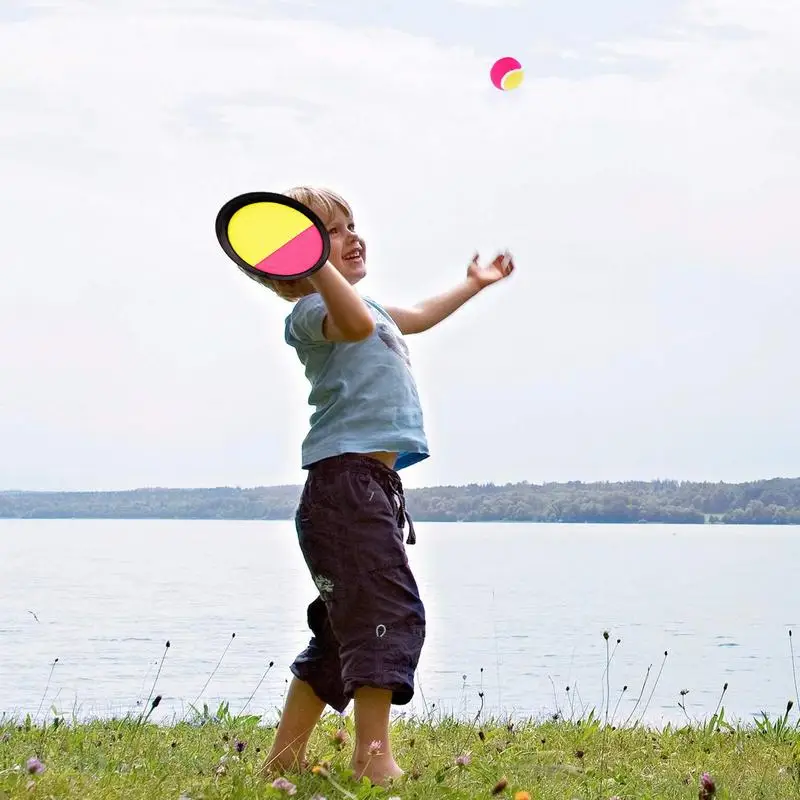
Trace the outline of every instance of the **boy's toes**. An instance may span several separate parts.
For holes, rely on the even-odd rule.
[[[374,759],[364,763],[360,763],[355,760],[350,764],[358,780],[366,776],[375,786],[387,786],[403,777],[405,773],[399,765],[392,759],[386,760],[378,759]]]

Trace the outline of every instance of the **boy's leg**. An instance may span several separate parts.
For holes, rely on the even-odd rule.
[[[301,549],[325,605],[331,638],[338,642],[338,671],[335,690],[341,690],[344,707],[348,698],[355,699],[357,740],[353,766],[376,783],[403,773],[392,758],[388,736],[390,706],[407,704],[414,694],[414,674],[425,637],[425,613],[415,579],[411,573],[398,520],[398,512],[380,464],[363,457],[350,469],[354,459],[339,459],[336,464],[314,469],[306,485],[306,493],[298,515],[298,532]],[[369,755],[371,742],[380,742],[379,754]],[[318,695],[328,697],[319,687]],[[297,677],[307,677],[295,671]]]
[[[333,633],[324,602],[319,596],[308,606],[307,619],[313,635],[307,647],[295,660],[291,667],[294,677],[290,687],[273,744],[263,769],[264,776],[273,771],[296,770],[304,766],[305,752],[309,738],[327,703],[341,712],[346,708],[348,701],[344,694],[338,650],[339,646]]]
[[[365,776],[375,783],[384,783],[387,779],[400,777],[405,773],[393,759],[389,734],[389,719],[392,696],[391,690],[368,687],[360,687],[355,692],[355,713],[356,741],[351,765],[358,779]]]
[[[309,736],[318,722],[326,704],[316,694],[309,684],[295,677],[291,683],[274,741],[264,767],[264,772],[279,771],[302,768]]]

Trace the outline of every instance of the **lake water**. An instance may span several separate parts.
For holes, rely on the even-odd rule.
[[[666,664],[643,720],[652,723],[685,719],[677,704],[684,688],[687,715],[698,719],[712,714],[725,681],[730,685],[724,702],[728,715],[747,719],[763,710],[779,714],[795,695],[788,631],[793,627],[800,670],[800,527],[640,526],[529,524],[448,524],[419,522],[417,545],[408,549],[428,610],[428,635],[418,675],[418,694],[407,712],[424,713],[426,708],[474,716],[483,690],[486,714],[551,715],[558,707],[567,718],[584,706],[604,707],[605,631],[622,640],[610,665],[611,713],[625,684],[615,721],[624,721],[633,708],[650,664],[651,675],[635,718],[642,712],[667,650]],[[171,643],[155,691],[165,697],[152,719],[166,722],[187,712],[230,643],[230,648],[200,701],[214,706],[225,698],[234,714],[243,708],[271,660],[275,662],[247,709],[273,718],[285,690],[289,662],[306,643],[305,607],[316,596],[289,522],[0,520],[0,714],[35,714],[42,700],[53,660],[58,659],[42,708],[85,717],[123,714],[147,698],[168,639]]]

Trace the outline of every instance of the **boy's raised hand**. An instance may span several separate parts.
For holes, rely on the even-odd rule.
[[[508,277],[513,271],[515,267],[511,254],[507,251],[504,253],[498,254],[490,264],[481,265],[479,261],[479,254],[476,253],[467,270],[467,277],[475,282],[482,288]]]

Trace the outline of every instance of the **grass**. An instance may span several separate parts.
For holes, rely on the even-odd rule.
[[[785,716],[773,721],[764,717],[751,726],[729,726],[721,709],[706,723],[655,730],[636,724],[618,729],[591,713],[585,719],[516,723],[498,721],[469,724],[451,718],[399,720],[393,722],[393,747],[408,775],[388,790],[355,782],[346,770],[350,754],[336,733],[343,724],[352,735],[352,719],[328,714],[312,737],[309,753],[312,764],[324,764],[326,769],[286,776],[300,798],[474,798],[499,796],[521,800],[606,799],[741,798],[746,800],[800,797],[800,729],[789,721],[790,703]],[[231,717],[223,704],[218,712],[166,727],[135,719],[70,723],[58,717],[45,724],[0,724],[0,798],[39,797],[90,800],[224,799],[288,797],[286,790],[277,789],[257,774],[273,737],[273,727],[261,724],[258,716]],[[700,788],[701,775],[711,774],[717,791],[703,794]]]
[[[353,727],[352,717],[328,713],[311,737],[308,755],[312,770],[285,777],[286,783],[276,785],[259,774],[274,735],[274,727],[253,714],[232,715],[226,702],[213,712],[190,703],[191,715],[166,726],[149,721],[162,698],[154,692],[171,644],[166,645],[147,699],[138,715],[127,714],[123,719],[84,721],[74,715],[70,721],[53,706],[50,719],[41,714],[58,660],[53,661],[38,711],[22,720],[0,716],[0,800],[35,797],[63,800],[202,800],[287,797],[362,800],[369,798],[449,798],[453,800],[500,797],[510,800],[734,800],[786,800],[800,797],[800,720],[792,719],[793,701],[788,702],[784,714],[774,720],[763,714],[748,725],[727,721],[723,703],[729,685],[724,684],[715,712],[703,723],[689,719],[683,690],[677,703],[687,723],[655,729],[641,724],[667,661],[667,651],[648,693],[653,664],[648,667],[630,714],[617,716],[627,685],[612,699],[611,667],[620,642],[605,631],[606,664],[603,676],[603,699],[598,709],[587,710],[575,687],[566,687],[563,709],[554,689],[555,711],[548,720],[492,720],[483,716],[483,692],[479,692],[480,709],[471,723],[437,712],[433,704],[423,718],[399,716],[392,723],[392,751],[407,775],[387,790],[354,780],[348,768]],[[800,707],[792,631],[788,635],[795,694]],[[230,640],[201,693],[216,673],[229,649]],[[274,665],[271,661],[258,686]]]

